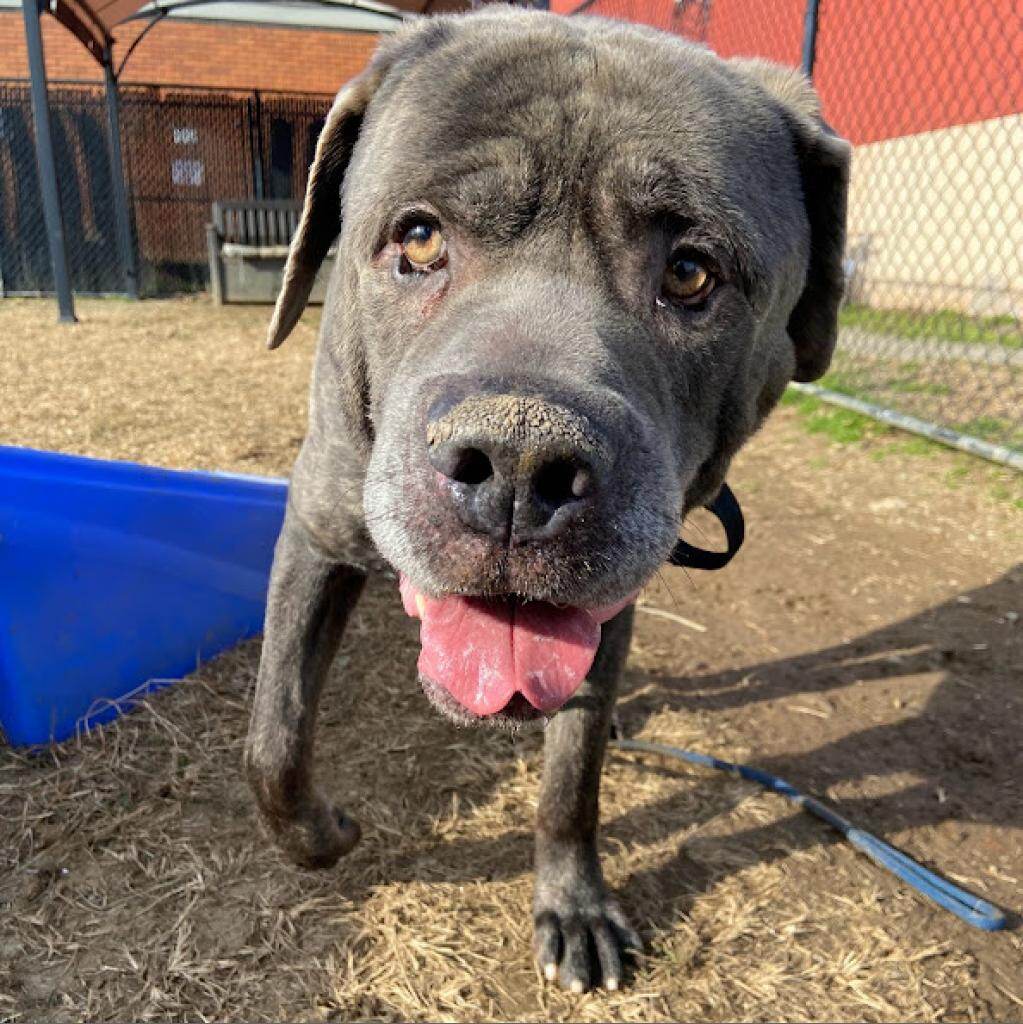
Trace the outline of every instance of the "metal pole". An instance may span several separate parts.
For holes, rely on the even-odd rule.
[[[263,167],[263,149],[262,112],[260,94],[258,90],[254,90],[251,98],[246,101],[246,114],[248,125],[249,142],[252,153],[252,162],[254,193],[254,199],[261,200],[265,198],[265,185]]]
[[[816,44],[818,28],[818,21],[820,0],[807,0],[804,23],[804,31],[801,61],[801,69],[808,78],[812,78],[816,54]]]
[[[112,194],[119,247],[126,293],[131,297],[138,298],[139,294],[138,276],[129,202],[125,179],[121,143],[120,110],[117,82],[113,69],[112,54],[108,46],[103,62],[110,155]]]
[[[25,0],[22,4],[31,82],[31,90],[39,180],[48,239],[49,252],[58,302],[59,322],[70,323],[76,322],[67,258],[66,245],[55,165],[42,38],[38,0]]]

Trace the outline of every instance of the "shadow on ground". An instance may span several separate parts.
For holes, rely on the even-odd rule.
[[[682,677],[629,670],[618,706],[626,735],[640,734],[650,718],[664,710],[685,713],[742,709],[796,695],[824,696],[850,688],[864,688],[863,701],[892,693],[890,704],[900,703],[898,682],[908,676],[940,676],[925,703],[894,708],[898,719],[859,729],[797,754],[753,755],[756,765],[793,783],[798,789],[825,797],[838,787],[833,806],[859,826],[882,837],[952,823],[984,823],[1023,832],[1023,749],[1018,738],[1023,699],[1023,628],[1010,614],[1023,602],[1023,565],[993,583],[844,644],[796,656],[705,674]],[[511,877],[529,869],[532,831],[525,827],[481,840],[459,839],[457,857],[438,857],[437,869],[446,881],[461,882]],[[792,849],[840,842],[842,837],[814,818],[795,811],[789,818],[731,836],[736,846],[755,850],[765,862],[791,855]],[[723,812],[720,800],[705,799],[697,819],[687,815],[692,795],[680,793],[603,820],[602,834],[623,842],[676,815],[680,834]],[[729,873],[692,862],[683,843],[676,858],[631,878],[624,889],[669,894],[683,881],[688,898],[682,905],[670,900],[670,917],[678,916],[696,894],[720,882]],[[950,831],[931,847],[916,846],[910,852],[933,870],[965,871],[986,852],[958,845],[966,833]],[[428,771],[424,791],[412,780],[406,793],[420,814],[434,818],[444,812],[452,787],[435,787]],[[401,863],[389,863],[389,881],[422,879],[422,856],[439,841],[424,834],[420,847]],[[846,794],[867,778],[874,784],[888,776],[914,776],[918,781],[880,796]],[[461,805],[464,814],[488,804],[505,778],[496,773],[487,787],[481,777]],[[692,773],[666,762],[641,758],[636,766],[640,772],[692,779]],[[700,786],[712,789],[721,785],[721,776],[700,775]],[[1006,610],[1011,616],[992,627],[992,613]],[[657,930],[673,923],[655,915],[649,923]],[[966,861],[946,860],[952,853],[958,846]],[[784,745],[784,737],[772,729],[773,746]],[[751,735],[747,741],[756,749],[760,737]],[[809,725],[798,738],[804,747]],[[427,731],[447,726],[427,723]],[[431,745],[423,735],[416,746]]]

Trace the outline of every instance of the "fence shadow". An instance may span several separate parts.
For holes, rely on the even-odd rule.
[[[907,707],[899,719],[860,729],[802,753],[750,758],[757,766],[785,778],[801,790],[822,794],[832,785],[905,774],[919,781],[884,795],[831,801],[861,828],[883,835],[910,828],[932,828],[947,823],[983,823],[1023,831],[1023,793],[1017,785],[1023,772],[1023,746],[1018,739],[1023,701],[1023,624],[1011,617],[1023,604],[1023,564],[992,583],[842,645],[725,671],[681,678],[631,672],[619,709],[626,735],[637,734],[650,716],[661,710],[685,711],[734,709],[797,694],[822,695],[853,685],[894,690],[897,679],[919,673],[942,674],[923,707]],[[763,863],[784,857],[792,850],[840,841],[839,835],[812,818],[781,821],[732,835],[735,845],[756,848]],[[682,846],[673,860],[631,878],[625,890],[666,891],[683,875],[691,896],[715,884],[729,871],[695,867]],[[613,830],[636,829],[646,817],[662,817],[672,802],[670,797],[663,806],[644,806],[608,825]],[[962,870],[964,865],[933,863],[936,870]],[[649,763],[639,770],[664,771],[664,765]],[[694,822],[679,820],[680,829]]]
[[[894,688],[901,677],[921,673],[942,674],[923,707],[906,706],[900,719],[856,730],[799,754],[749,757],[751,762],[790,781],[799,789],[824,796],[830,785],[905,774],[919,781],[883,795],[832,800],[839,811],[863,828],[884,837],[908,828],[934,828],[948,822],[977,822],[1023,831],[1023,793],[1018,786],[1023,760],[1018,730],[1023,704],[1023,625],[1003,616],[1023,603],[1023,564],[994,582],[841,645],[719,672],[686,677],[667,677],[629,670],[619,708],[626,735],[638,734],[650,717],[660,711],[725,711],[798,694],[823,695],[853,685]],[[630,877],[620,889],[644,928],[669,929],[696,897],[752,862],[767,863],[790,856],[791,852],[841,841],[839,835],[812,817],[794,812],[789,818],[715,839],[721,860],[694,859],[683,840],[674,856]],[[446,882],[509,878],[530,870],[533,830],[515,827],[499,835],[457,841],[441,850],[439,838],[425,835],[404,857],[389,861],[384,871],[389,881],[421,879],[425,863]],[[730,809],[729,797],[698,800],[695,819],[691,789],[680,790],[602,821],[601,834],[618,843],[669,828],[680,835]],[[688,769],[653,759],[639,759],[633,770],[683,777]],[[949,850],[946,836],[931,867],[941,872],[963,870],[964,864],[942,862],[941,851]],[[466,806],[486,803],[493,790],[483,786]],[[700,785],[718,788],[721,777],[706,775]],[[349,895],[357,901],[364,895],[357,886]],[[435,796],[422,794],[428,806]]]

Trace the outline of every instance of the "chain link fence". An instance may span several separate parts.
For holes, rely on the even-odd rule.
[[[990,0],[986,4],[879,3],[874,0],[819,0],[813,76],[829,123],[855,145],[846,265],[847,286],[837,355],[822,387],[865,411],[887,410],[890,421],[1023,467],[1023,20],[1014,0]],[[723,56],[754,55],[800,66],[806,39],[806,0],[594,0],[581,4],[575,11],[648,24],[703,42]]]
[[[69,269],[76,290],[84,294],[118,291],[123,288],[122,272],[117,247],[111,184],[109,142],[102,96],[91,89],[70,85],[51,88],[52,129],[61,205],[64,217]],[[35,155],[33,122],[28,83],[0,81],[0,294],[43,294],[54,290]]]
[[[937,425],[942,439],[977,448],[1023,465],[1023,22],[1013,0],[951,5],[928,0],[906,5],[863,0],[820,0],[813,73],[829,122],[855,145],[846,266],[847,285],[838,352],[823,387],[852,401],[889,409],[889,417],[918,430]],[[129,86],[121,88],[123,151],[144,295],[205,287],[207,278],[203,231],[213,199],[299,197],[330,97]],[[82,293],[123,289],[110,197],[109,148],[101,93],[93,87],[62,85],[50,89],[61,193],[74,289]],[[640,22],[703,42],[723,56],[757,55],[795,66],[805,59],[808,0],[584,0],[575,11]],[[28,83],[0,81],[0,294],[45,293],[53,288],[36,175]]]
[[[209,276],[205,236],[213,200],[302,197],[317,137],[333,97],[320,95],[221,91],[131,85],[120,87],[122,154],[127,179],[142,294],[153,296],[205,288]],[[61,202],[72,286],[80,294],[117,293],[125,290],[124,268],[118,250],[111,185],[110,142],[102,90],[92,85],[63,84],[49,89]],[[53,286],[37,171],[29,86],[25,81],[0,81],[0,295],[36,295],[52,292]]]
[[[1023,453],[1023,17],[1007,3],[942,5],[940,19],[928,4],[874,5],[854,1],[821,5],[815,78],[829,116],[855,146],[847,252],[847,289],[839,350],[826,384],[830,389],[1008,449]]]

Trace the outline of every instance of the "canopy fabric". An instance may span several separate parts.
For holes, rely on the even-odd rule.
[[[394,32],[412,15],[385,4],[360,0],[357,4],[349,0],[333,2],[262,0],[173,0],[173,6],[166,6],[158,0],[141,8],[131,21],[152,21],[155,15],[165,15],[168,22],[216,22],[222,24],[240,24],[273,27],[314,29],[330,31],[350,31],[382,34]]]
[[[98,62],[103,63],[105,54],[113,44],[112,31],[114,25],[135,13],[144,4],[131,0],[50,0],[48,6],[50,13],[80,40]]]
[[[114,44],[113,31],[116,26],[132,18],[173,12],[187,18],[189,9],[197,10],[202,0],[152,0],[148,2],[136,0],[42,0],[40,8],[48,11],[81,41],[101,65]],[[380,14],[404,12],[416,14],[467,9],[470,5],[469,0],[394,0],[389,4],[351,0],[280,0],[267,6],[303,8],[309,10],[347,7]],[[265,5],[251,0],[243,6],[251,9],[250,23],[258,23],[262,20],[259,9]],[[24,0],[31,3],[38,0]]]

